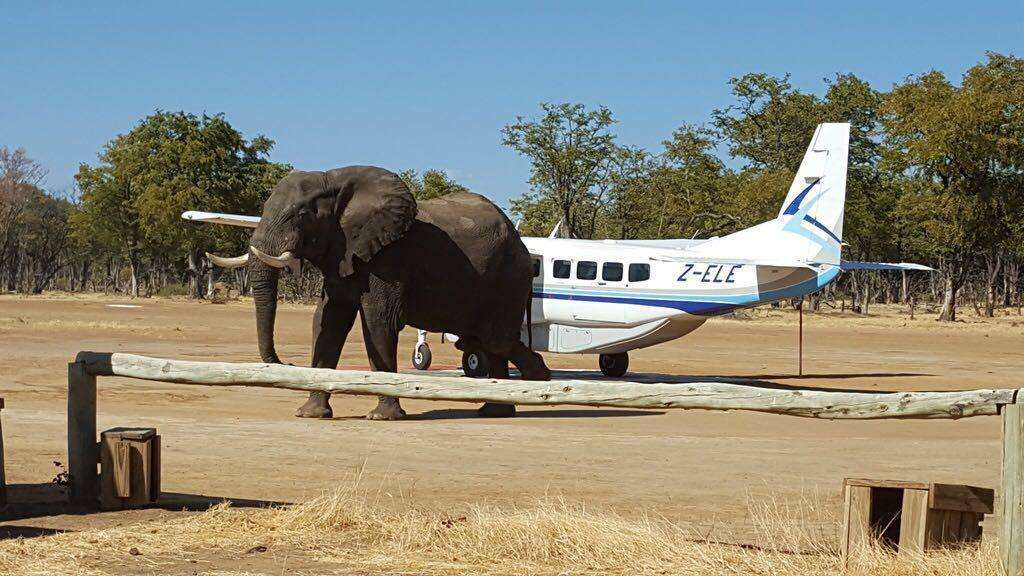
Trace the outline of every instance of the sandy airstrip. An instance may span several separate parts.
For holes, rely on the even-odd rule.
[[[376,400],[358,397],[335,397],[333,420],[303,420],[291,416],[304,398],[299,392],[237,388],[223,389],[102,378],[99,395],[99,428],[127,425],[154,426],[163,437],[163,486],[166,508],[75,517],[26,501],[60,496],[50,484],[65,456],[66,365],[79,350],[118,351],[197,360],[255,361],[256,355],[251,302],[219,304],[163,299],[128,300],[96,296],[0,297],[0,389],[8,482],[12,485],[10,517],[0,528],[7,535],[117,525],[180,514],[180,508],[201,509],[226,497],[241,505],[305,500],[355,477],[394,505],[456,510],[471,503],[513,504],[551,494],[630,514],[655,514],[725,537],[743,539],[750,499],[798,500],[811,494],[838,510],[840,481],[847,475],[998,486],[999,420],[830,422],[741,412],[641,411],[574,407],[522,408],[513,419],[479,419],[472,404],[404,402],[411,418],[400,422],[370,422],[362,418]],[[688,338],[631,354],[631,370],[648,373],[750,377],[791,385],[867,390],[943,390],[1024,386],[1024,318],[1011,314],[987,322],[972,316],[954,325],[940,325],[922,311],[911,321],[902,308],[888,307],[867,318],[822,314],[805,316],[805,378],[796,378],[796,316],[794,312],[757,311],[752,319],[714,319]],[[287,362],[308,363],[311,306],[284,305],[278,316],[278,350]],[[460,354],[433,334],[434,369],[455,368]],[[343,352],[342,367],[367,367],[359,335],[353,334]],[[547,356],[552,368],[595,368],[594,357]],[[415,332],[407,329],[399,354],[407,367]]]

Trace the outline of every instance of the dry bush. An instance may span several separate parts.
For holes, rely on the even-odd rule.
[[[760,546],[714,542],[667,520],[648,517],[627,517],[558,499],[546,499],[526,507],[469,506],[463,513],[449,515],[406,507],[386,506],[355,488],[346,488],[295,506],[244,510],[222,504],[200,514],[164,521],[0,542],[0,573],[30,576],[48,574],[102,575],[132,571],[162,573],[197,559],[243,555],[250,550],[267,550],[317,563],[318,570],[432,574],[767,574],[783,576],[830,574],[905,576],[998,575],[998,555],[991,544],[906,558],[882,549],[865,550],[844,569],[835,549],[833,525],[802,520],[812,502],[789,507],[770,502],[750,509]]]

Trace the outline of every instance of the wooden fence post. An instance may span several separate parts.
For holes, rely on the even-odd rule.
[[[0,424],[0,511],[7,506],[7,496],[5,472],[3,440],[2,433],[2,424]],[[0,411],[2,411],[4,407],[4,399],[0,397]]]
[[[1001,560],[1004,573],[1008,576],[1024,576],[1024,404],[1007,404],[1002,407],[1002,504],[999,528],[999,543]]]
[[[71,504],[92,507],[98,505],[99,489],[99,476],[97,470],[98,459],[96,394],[96,376],[89,373],[85,362],[75,362],[68,364],[68,469],[70,476],[69,500]]]

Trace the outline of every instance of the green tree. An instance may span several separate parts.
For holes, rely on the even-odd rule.
[[[691,238],[699,235],[708,236],[726,234],[739,229],[743,219],[743,213],[736,211],[735,197],[728,195],[725,187],[727,170],[714,151],[718,143],[713,130],[689,125],[684,125],[674,131],[670,140],[663,142],[662,166],[654,173],[655,189],[659,198],[659,204],[652,213],[657,215],[658,226],[650,233],[656,238]]]
[[[826,113],[821,102],[814,94],[805,94],[793,88],[787,75],[780,78],[757,72],[729,80],[736,103],[712,112],[712,124],[727,144],[731,156],[745,159],[751,168],[766,171],[783,171],[792,174],[796,172],[815,128]]]
[[[68,200],[46,193],[39,189],[34,189],[29,196],[30,202],[26,214],[20,249],[31,266],[31,279],[29,287],[33,294],[42,293],[51,283],[57,273],[70,263],[69,249],[71,245],[69,218],[74,206]]]
[[[266,158],[274,143],[262,135],[248,141],[220,115],[211,116],[159,111],[142,120],[130,133],[118,136],[106,145],[96,166],[81,164],[76,180],[81,191],[81,208],[72,219],[76,235],[96,239],[110,249],[116,249],[129,263],[132,295],[138,296],[140,267],[145,257],[187,262],[194,297],[203,295],[202,277],[207,268],[200,260],[205,250],[236,249],[244,243],[243,232],[225,227],[187,225],[180,220],[181,211],[192,209],[240,213],[256,213],[274,184],[289,170],[288,166],[271,162]]]
[[[400,171],[399,176],[405,183],[418,201],[428,200],[446,195],[455,192],[467,192],[470,190],[449,177],[445,171],[434,169],[426,170],[421,177],[415,170]]]
[[[1024,62],[1013,57],[989,53],[987,61],[968,69],[960,86],[952,85],[942,73],[935,71],[911,78],[895,87],[886,100],[882,119],[889,148],[885,154],[886,163],[910,182],[898,205],[905,233],[917,249],[936,260],[945,284],[940,320],[955,320],[958,293],[981,258],[990,258],[988,280],[989,303],[993,301],[996,259],[1013,238],[1014,206],[1022,188],[1022,162],[1024,146],[1020,131],[1024,109],[1021,105],[1024,88]]]
[[[608,175],[608,201],[601,217],[600,228],[603,236],[624,239],[646,238],[658,217],[653,210],[657,205],[656,183],[653,175],[659,163],[657,159],[641,148],[619,147],[612,162],[612,167]]]
[[[618,150],[611,128],[615,121],[610,111],[602,106],[590,111],[582,104],[541,104],[543,115],[540,120],[531,120],[520,117],[502,129],[503,143],[531,160],[531,192],[512,202],[513,210],[524,217],[537,211],[530,207],[547,207],[555,211],[569,237],[578,238],[591,238],[595,231],[600,211],[606,201],[609,179]]]
[[[40,192],[39,186],[45,178],[46,171],[40,164],[28,157],[24,149],[11,150],[5,146],[0,148],[0,277],[8,290],[17,290],[22,266],[21,235],[24,229],[27,214],[33,205],[32,199]]]
[[[712,112],[712,126],[732,157],[741,159],[745,165],[738,171],[726,174],[724,186],[732,192],[723,198],[722,208],[736,220],[736,227],[741,228],[774,218],[805,152],[815,127],[825,118],[825,107],[817,96],[800,92],[791,85],[788,75],[777,77],[761,73],[751,73],[729,81],[735,103]]]

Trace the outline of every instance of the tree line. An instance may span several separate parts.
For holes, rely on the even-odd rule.
[[[186,223],[179,217],[184,210],[197,210],[243,214],[259,214],[275,183],[291,170],[291,166],[269,160],[274,141],[260,134],[249,141],[221,115],[195,115],[182,112],[158,111],[140,121],[130,132],[114,137],[100,152],[96,164],[82,163],[75,177],[77,195],[43,190],[46,170],[22,149],[0,148],[0,289],[38,294],[47,289],[120,293],[135,297],[159,294],[205,298],[213,292],[216,279],[234,287],[238,293],[248,293],[247,270],[214,270],[205,256],[206,252],[237,254],[247,251],[249,231],[240,228]],[[419,199],[428,199],[466,188],[451,180],[443,170],[403,171],[399,174]],[[302,276],[285,281],[281,293],[294,300],[318,296],[321,280],[309,269]]]
[[[942,320],[953,320],[967,302],[989,317],[1000,307],[1021,307],[1021,263],[1024,258],[1024,59],[992,53],[954,82],[937,70],[909,77],[882,92],[852,73],[826,78],[821,95],[796,89],[788,78],[753,72],[730,81],[731,99],[701,124],[683,124],[668,135],[658,151],[620,144],[612,110],[575,103],[542,104],[538,117],[518,117],[500,130],[501,143],[530,160],[529,192],[510,201],[523,235],[546,235],[558,224],[564,236],[583,238],[685,238],[723,235],[774,218],[818,122],[845,121],[852,126],[844,235],[844,259],[921,262],[936,267],[936,274],[849,273],[811,301],[812,308],[840,301],[861,312],[875,302],[934,303]],[[246,270],[212,270],[203,253],[239,254],[247,249],[248,230],[221,226],[191,225],[180,220],[181,211],[193,209],[256,215],[275,184],[292,167],[269,159],[274,142],[261,134],[248,140],[222,116],[157,111],[106,144],[95,162],[79,165],[74,195],[43,190],[46,171],[23,150],[0,147],[0,289],[36,293],[46,290],[103,291],[134,295],[179,294],[205,298],[217,280],[247,291]],[[399,172],[417,198],[426,199],[465,189],[441,170]],[[321,280],[309,271],[282,286],[285,297],[308,298],[318,295]]]
[[[851,136],[844,233],[844,258],[853,260],[912,261],[933,265],[936,275],[865,272],[844,273],[839,283],[811,298],[814,307],[823,300],[850,297],[852,308],[863,311],[873,302],[935,301],[942,320],[955,320],[959,300],[965,299],[989,317],[999,305],[1021,307],[1021,262],[1024,255],[1024,59],[989,52],[984,61],[970,68],[956,84],[937,70],[906,78],[884,93],[853,74],[839,74],[825,81],[823,96],[795,89],[787,78],[755,73],[730,80],[732,103],[713,111],[707,124],[679,126],[655,152],[620,144],[614,132],[615,120],[610,109],[572,104],[543,104],[539,118],[518,118],[503,129],[504,144],[531,160],[530,192],[512,201],[512,210],[523,217],[522,231],[529,235],[546,235],[558,224],[563,235],[579,238],[686,238],[724,235],[774,218],[817,124],[824,122],[850,122]]]

